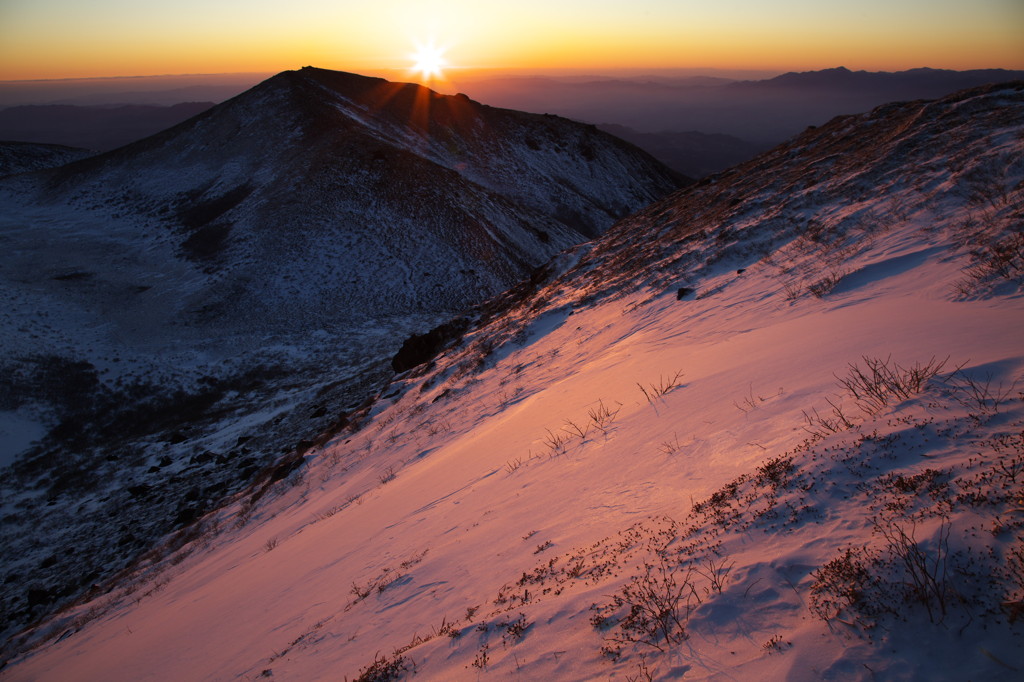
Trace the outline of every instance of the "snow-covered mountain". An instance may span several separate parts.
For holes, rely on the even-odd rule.
[[[3,506],[2,620],[6,629],[38,616],[127,564],[156,538],[197,518],[282,455],[309,447],[304,441],[337,421],[390,377],[389,359],[409,337],[514,284],[563,249],[599,234],[616,220],[678,187],[673,174],[642,151],[607,134],[568,120],[485,107],[464,97],[441,96],[423,87],[310,68],[284,73],[167,131],[128,146],[54,169],[0,179],[0,319],[0,463]]]
[[[53,173],[42,189],[28,194],[27,206],[62,204],[82,208],[110,240],[119,228],[132,232],[128,248],[170,251],[188,270],[176,279],[201,277],[203,292],[190,298],[183,322],[202,325],[211,314],[247,330],[314,325],[417,311],[458,308],[509,286],[560,250],[606,229],[611,223],[675,188],[667,170],[637,149],[597,130],[561,119],[489,108],[462,97],[441,96],[423,87],[310,68],[279,74],[240,96],[162,134]]]
[[[566,251],[530,280],[474,310],[464,335],[430,362],[411,370],[280,471],[172,537],[120,577],[13,642],[1,679],[483,679],[1010,679],[1024,670],[1024,519],[1021,515],[1024,475],[1024,231],[1024,83],[967,91],[939,101],[888,105],[864,115],[839,118],[724,174],[684,189],[619,223],[599,240]]]

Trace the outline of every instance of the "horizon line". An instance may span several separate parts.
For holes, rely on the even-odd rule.
[[[755,73],[764,74],[769,78],[787,73],[809,73],[843,69],[853,72],[882,73],[897,73],[922,70],[961,72],[982,71],[1016,71],[1020,70],[1004,67],[992,67],[965,69],[951,69],[922,66],[893,70],[852,69],[841,65],[831,67],[801,70],[791,69],[740,68],[718,67],[683,67],[675,66],[653,67],[617,67],[605,68],[567,67],[471,67],[448,66],[445,71],[468,73],[499,72],[520,75],[545,74],[553,72],[580,77],[627,73],[640,75],[648,73],[657,74],[664,72],[691,72],[695,75],[718,73]],[[65,77],[13,79],[0,79],[0,84],[55,83],[81,81],[103,81],[133,80],[151,78],[183,78],[249,76],[271,76],[287,71],[297,70],[301,67],[276,71],[259,70],[253,71],[240,71],[142,74],[124,75],[73,76]],[[404,70],[400,67],[365,69],[367,73],[383,72],[398,73]],[[314,67],[326,70],[345,71],[358,74],[361,72],[344,69],[329,69],[325,67]]]

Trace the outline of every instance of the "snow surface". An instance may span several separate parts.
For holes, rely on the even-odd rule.
[[[859,136],[890,113],[838,122],[775,153],[801,174],[802,191],[769,203],[754,189],[723,220],[715,212],[728,198],[728,179],[668,199],[620,225],[606,240],[576,249],[563,274],[476,330],[431,369],[400,376],[373,407],[366,424],[306,453],[304,467],[259,495],[247,494],[207,517],[194,538],[174,551],[156,552],[113,590],[69,610],[29,636],[40,644],[0,672],[2,680],[113,680],[336,679],[383,671],[388,661],[415,679],[971,679],[1012,679],[1024,670],[1021,624],[1012,608],[1024,598],[1024,564],[1014,564],[1012,548],[1021,548],[1020,488],[1024,463],[1024,295],[1018,278],[964,279],[976,245],[1020,234],[1024,97],[1014,90],[1001,101],[991,94],[901,109],[911,122],[873,137],[890,143],[873,158],[812,165],[814,151],[845,135]],[[886,557],[889,521],[910,532],[911,546],[943,557],[943,528],[949,529],[946,614],[926,599],[891,603],[892,613],[871,614],[848,606],[823,619],[822,569],[849,548],[866,548]],[[874,359],[908,368],[946,363],[918,392],[863,410],[838,382]],[[674,605],[687,635],[670,642],[626,630],[629,588],[683,586],[693,584]],[[938,142],[907,152],[900,143],[939,138],[957,129],[966,167],[956,168]],[[980,199],[965,190],[970,169],[990,169],[1000,190]],[[908,578],[896,565],[872,569],[895,585]],[[720,191],[707,205],[706,235],[692,206]],[[837,406],[849,424],[824,428]],[[683,212],[694,223],[684,235],[673,231]],[[873,189],[855,198],[848,189],[860,181]],[[1004,114],[979,121],[972,108]],[[907,183],[911,166],[925,175]],[[1018,161],[992,164],[999,153]]]

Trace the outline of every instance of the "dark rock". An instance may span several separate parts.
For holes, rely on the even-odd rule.
[[[54,597],[48,590],[34,588],[28,590],[27,597],[28,605],[30,609],[39,605],[47,605],[53,601]]]
[[[142,498],[148,496],[151,489],[150,485],[143,484],[130,486],[127,489],[130,495],[135,498]]]
[[[275,466],[270,472],[268,479],[268,483],[272,483],[284,479],[291,473],[300,467],[305,462],[300,453],[296,453],[296,456],[287,458]]]
[[[193,508],[187,507],[181,509],[174,520],[174,526],[184,526],[189,524],[196,520],[200,515],[200,510]]]
[[[190,464],[204,464],[208,463],[212,461],[216,458],[216,453],[208,451],[203,452],[193,456],[190,460]]]
[[[166,436],[166,442],[173,444],[178,444],[183,442],[187,440],[187,436],[186,436],[180,431],[175,431]]]
[[[442,351],[452,345],[460,339],[469,326],[469,320],[463,317],[459,317],[443,324],[422,335],[413,335],[406,339],[398,352],[393,358],[391,364],[395,372],[403,372],[430,361]]]

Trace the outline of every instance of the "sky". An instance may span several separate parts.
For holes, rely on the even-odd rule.
[[[1024,68],[1024,3],[1020,0],[865,0],[838,2],[799,0],[629,0],[519,0],[514,4],[471,0],[179,0],[173,4],[117,0],[0,0],[0,80],[44,79],[196,73],[275,72],[307,65],[371,74],[410,67],[418,45],[437,45],[449,68],[601,71],[619,68],[760,69],[770,71],[807,70],[844,66],[852,69],[895,70],[925,66],[950,69]]]

